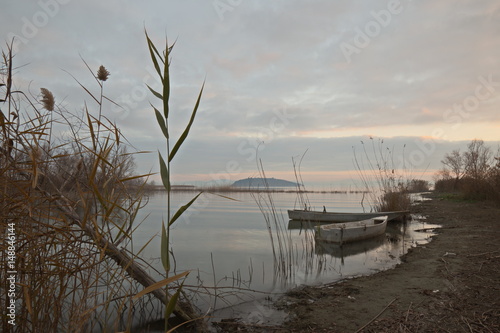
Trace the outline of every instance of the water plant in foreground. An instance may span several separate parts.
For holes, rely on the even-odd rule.
[[[300,257],[298,245],[294,241],[292,230],[288,228],[288,218],[286,221],[282,212],[276,207],[272,192],[266,182],[264,188],[259,192],[252,192],[251,195],[258,207],[264,218],[269,235],[273,257],[274,274],[274,278],[279,280],[286,285],[294,282],[297,271],[303,262],[305,274],[311,274],[314,270],[318,273],[325,268],[324,264],[325,256],[314,256],[315,244],[314,235],[311,228],[306,225],[300,231],[302,248]],[[298,166],[293,159],[293,165],[298,186],[297,188],[298,200],[301,206],[310,206],[308,197],[303,193],[305,190],[300,173],[300,162]],[[261,178],[267,179],[265,171],[261,161],[259,158],[257,165]]]
[[[152,105],[158,123],[166,140],[166,160],[159,151],[160,173],[163,185],[167,193],[167,221],[162,221],[161,230],[161,260],[166,275],[166,279],[154,286],[157,287],[166,286],[165,330],[168,330],[168,321],[172,313],[179,310],[177,303],[182,291],[183,283],[180,284],[175,292],[171,297],[168,293],[168,284],[189,274],[189,272],[184,272],[173,277],[169,278],[171,270],[169,247],[170,247],[170,229],[172,225],[196,200],[203,193],[201,192],[195,196],[186,204],[180,207],[175,214],[171,214],[171,169],[170,164],[188,135],[195,118],[200,102],[203,91],[204,83],[201,88],[189,121],[184,130],[172,148],[170,139],[169,122],[170,109],[169,108],[170,86],[170,74],[169,70],[170,62],[169,56],[173,46],[169,46],[166,40],[165,50],[160,53],[146,32],[146,37],[151,59],[161,82],[162,88],[161,92],[155,90],[148,86],[153,95],[162,102],[163,113]],[[192,317],[187,321],[193,321],[200,318]]]

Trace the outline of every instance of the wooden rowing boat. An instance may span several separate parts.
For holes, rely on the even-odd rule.
[[[288,210],[288,215],[291,220],[318,222],[334,223],[341,222],[350,222],[359,221],[382,216],[387,216],[389,221],[396,219],[400,219],[409,214],[409,211],[376,212],[364,213],[354,213],[332,212],[325,212],[305,210]]]
[[[376,236],[384,234],[386,230],[388,218],[387,216],[383,216],[355,222],[335,223],[318,226],[315,230],[315,238],[322,241],[337,243],[341,244],[351,242],[372,238]]]

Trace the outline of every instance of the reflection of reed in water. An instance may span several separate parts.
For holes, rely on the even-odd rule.
[[[269,233],[273,255],[274,263],[274,272],[275,276],[288,280],[293,276],[294,272],[292,268],[295,261],[295,257],[293,249],[293,243],[290,232],[286,230],[283,217],[276,209],[273,198],[270,192],[265,191],[261,193],[251,194],[263,215]]]
[[[277,210],[274,201],[271,191],[263,191],[263,192],[251,194],[258,207],[263,215],[269,234],[274,262],[274,277],[284,283],[294,282],[296,272],[303,269],[306,275],[316,271],[318,275],[326,267],[324,264],[325,258],[322,256],[315,256],[314,251],[314,234],[312,230],[305,230],[305,233],[299,232],[301,238],[302,250],[299,252],[298,244],[294,243],[290,226],[286,221],[282,213]],[[259,171],[262,178],[267,179],[262,164],[258,163]],[[269,188],[267,184],[265,188]]]

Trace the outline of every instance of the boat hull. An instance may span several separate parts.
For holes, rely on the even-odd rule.
[[[385,234],[388,217],[384,216],[355,222],[336,223],[318,226],[315,230],[315,239],[328,242],[343,244],[344,243],[359,241],[375,237],[380,235]]]

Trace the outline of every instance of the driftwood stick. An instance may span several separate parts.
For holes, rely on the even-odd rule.
[[[368,326],[373,322],[379,317],[383,314],[390,305],[398,299],[396,298],[395,298],[379,313],[372,319],[366,324],[356,331],[355,333],[359,333],[360,332]]]
[[[85,234],[98,243],[97,245],[101,248],[105,250],[106,255],[112,259],[129,274],[132,278],[145,287],[148,287],[156,282],[144,269],[140,266],[125,252],[117,248],[115,244],[108,240],[103,235],[99,235],[90,223],[84,225],[75,211],[69,208],[68,203],[64,203],[62,198],[55,200],[57,207],[70,221],[72,223],[78,226]],[[182,309],[177,303],[174,313],[178,318],[185,322],[199,319],[199,317],[189,304],[184,303]],[[162,288],[158,288],[151,293],[163,303],[167,306],[167,293]]]

